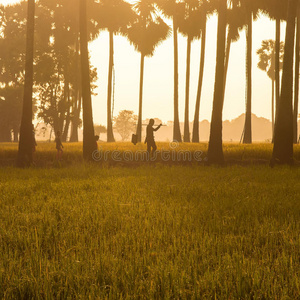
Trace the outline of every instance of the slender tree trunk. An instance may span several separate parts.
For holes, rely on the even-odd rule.
[[[71,120],[71,130],[70,137],[69,141],[72,142],[78,142],[78,122],[77,124],[75,117],[76,119],[75,114],[74,114]]]
[[[204,16],[204,20],[202,32],[201,43],[200,66],[199,71],[199,76],[197,93],[195,111],[193,126],[193,131],[192,142],[197,143],[199,143],[200,140],[199,135],[199,124],[200,104],[201,96],[203,80],[204,68],[205,60],[205,56],[206,36],[206,13]]]
[[[78,93],[77,99],[77,107],[75,108],[74,115],[72,121],[71,131],[70,142],[78,142],[79,138],[78,137],[78,129],[80,125],[80,115],[82,103],[82,97],[81,93]]]
[[[298,0],[289,0],[287,21],[284,57],[281,90],[281,95],[278,110],[277,117],[275,121],[275,125],[274,144],[271,162],[272,167],[275,163],[293,164],[293,65],[294,49],[295,27],[295,22]]]
[[[185,110],[184,129],[184,142],[190,142],[190,138],[189,121],[189,99],[190,79],[190,64],[191,48],[191,44],[192,40],[191,40],[190,36],[188,36],[187,43],[187,53],[186,72],[186,82],[185,101]]]
[[[63,96],[58,106],[59,112],[58,110],[59,120],[59,128],[58,130],[62,133],[63,133],[65,118],[66,120],[67,102],[68,88],[68,84],[66,78],[68,73],[68,69],[66,61],[65,63],[64,68],[65,68],[63,76],[64,76],[65,80],[64,85],[64,89]],[[64,59],[66,60],[66,58]]]
[[[142,108],[143,94],[143,90],[144,72],[144,59],[145,57],[143,53],[141,53],[140,72],[140,80],[139,99],[139,111],[138,115],[137,134],[137,141],[140,142],[141,142],[142,134]]]
[[[82,97],[81,92],[81,87],[80,89],[81,83],[81,79],[80,72],[81,68],[80,61],[79,44],[79,40],[77,36],[76,43],[76,57],[77,71],[75,75],[76,76],[75,83],[75,92],[74,90],[75,95],[75,99],[73,107],[73,115],[71,129],[70,142],[78,142],[78,129],[80,122],[81,102]]]
[[[17,126],[13,129],[13,140],[16,144],[19,140],[19,130]]]
[[[83,155],[84,159],[89,160],[93,160],[93,153],[96,149],[96,145],[95,141],[93,121],[92,108],[91,94],[90,79],[90,72],[88,50],[87,27],[86,4],[86,0],[80,0],[80,45],[81,55],[82,93],[83,120]]]
[[[108,82],[107,103],[107,142],[115,142],[114,135],[113,136],[112,117],[112,100],[111,102],[112,96],[112,77],[113,73],[114,57],[114,35],[112,31],[110,31],[109,34],[109,40],[110,48],[109,61]]]
[[[74,103],[72,115],[71,124],[70,142],[78,142],[78,136],[79,118],[81,106],[81,102],[79,98],[78,92],[76,89],[75,92],[76,93]]]
[[[27,34],[26,45],[26,52],[25,75],[23,106],[20,133],[19,149],[18,150],[17,166],[22,167],[29,166],[33,161],[33,154],[32,147],[33,149],[32,128],[32,120],[33,116],[32,107],[33,78],[33,68],[34,46],[34,30],[35,4],[35,0],[28,0]]]
[[[70,142],[78,142],[78,123],[79,123],[77,119],[77,113],[79,101],[78,92],[77,88],[75,88],[74,95],[74,100],[72,111],[71,125]]]
[[[276,106],[275,112],[277,112],[279,103],[280,95],[280,27],[281,27],[280,23],[280,19],[278,16],[276,19],[276,31],[275,50],[275,101],[276,103],[275,108]]]
[[[179,112],[178,81],[178,27],[175,18],[176,18],[174,15],[173,20],[173,35],[174,41],[173,39],[174,45],[174,114],[173,135],[173,140],[178,142],[182,142],[180,127],[179,118]]]
[[[68,74],[66,71],[65,77],[65,81],[66,105],[66,112],[64,125],[62,133],[62,141],[66,143],[67,139],[70,123],[70,108],[71,110],[70,101],[70,91]]]
[[[209,142],[208,151],[208,162],[211,163],[224,164],[224,158],[222,146],[222,117],[224,98],[224,73],[225,51],[226,29],[226,20],[227,0],[219,0],[218,32],[217,35],[217,58],[215,78],[214,95],[212,116]]]
[[[295,77],[294,75],[295,81],[294,104],[293,119],[293,143],[297,145],[298,139],[298,113],[299,93],[299,68],[300,64],[299,57],[299,45],[300,29],[300,25],[299,10],[298,8],[297,21],[297,31],[296,36],[295,57]]]
[[[71,119],[70,118],[70,110],[69,108],[67,113],[65,122],[62,136],[62,141],[67,142],[68,134],[69,132]]]
[[[246,94],[246,103],[245,124],[245,128],[243,142],[245,144],[251,144],[252,142],[252,126],[251,122],[252,116],[252,107],[251,109],[252,103],[252,11],[249,12],[249,17],[247,27],[247,41],[246,62],[246,79],[247,83]]]
[[[54,89],[52,86],[51,101],[51,108],[52,106],[54,111],[53,124],[53,128],[55,133],[55,135],[57,131],[60,130],[59,127],[59,118],[57,104],[57,89],[54,85]]]
[[[226,47],[225,55],[225,59],[224,82],[224,98],[225,96],[225,92],[226,88],[227,78],[228,69],[230,53],[232,41],[231,32],[230,28],[229,28],[227,36]]]
[[[274,113],[275,107],[275,80],[272,80],[272,101],[271,106],[272,112],[271,110],[272,126],[272,143],[273,141],[274,131],[275,117]]]

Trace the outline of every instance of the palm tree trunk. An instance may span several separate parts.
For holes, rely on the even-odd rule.
[[[70,103],[70,91],[68,75],[65,75],[65,85],[66,101],[66,105],[67,111],[65,119],[64,127],[62,133],[62,141],[65,142],[67,141],[67,139],[70,123],[70,108],[71,110]]]
[[[22,167],[29,166],[33,162],[32,139],[32,120],[33,116],[32,109],[32,103],[33,81],[33,69],[34,47],[34,30],[35,4],[35,0],[28,0],[27,23],[26,53],[25,74],[23,105],[21,124],[20,131],[20,138],[19,145],[17,162],[17,166]]]
[[[13,142],[17,143],[19,140],[19,127],[17,126],[16,125],[13,129]]]
[[[62,134],[63,132],[64,124],[66,116],[67,104],[67,89],[68,89],[66,80],[65,80],[63,96],[58,106],[59,112],[58,110],[59,120],[59,129],[58,129]],[[64,78],[66,78],[68,73],[67,67],[67,63],[65,63],[64,67],[65,69],[63,73]],[[66,54],[64,61],[65,61],[67,56]]]
[[[111,101],[112,95],[112,79],[114,60],[114,44],[113,37],[114,35],[112,31],[109,31],[109,38],[110,50],[109,63],[108,82],[107,102],[107,142],[113,142],[115,141],[113,133],[112,122],[112,105]]]
[[[76,106],[74,110],[74,114],[72,120],[71,133],[70,138],[70,142],[78,142],[78,129],[80,125],[80,115],[82,103],[82,96],[80,92],[77,92]]]
[[[272,141],[273,143],[274,131],[275,115],[274,116],[275,102],[274,104],[275,100],[275,80],[272,80],[272,101],[271,106],[272,112],[271,110],[272,126]]]
[[[224,69],[225,51],[226,29],[226,20],[227,0],[219,0],[218,32],[217,35],[217,57],[215,78],[214,95],[212,116],[209,142],[208,151],[208,162],[211,163],[224,164],[224,158],[222,146],[222,115],[224,99]]]
[[[187,43],[187,53],[186,72],[186,84],[185,103],[185,110],[184,129],[184,142],[190,142],[189,120],[189,96],[190,76],[190,65],[191,45],[191,41],[192,43],[190,36],[188,36]]]
[[[174,52],[174,114],[173,135],[173,140],[178,142],[182,142],[180,127],[179,118],[179,112],[178,81],[178,27],[176,23],[175,16],[173,18],[173,32]]]
[[[231,33],[230,27],[227,34],[226,48],[225,55],[225,62],[224,79],[224,96],[225,98],[225,93],[226,87],[227,77],[229,61],[231,46],[232,42]]]
[[[294,49],[295,27],[295,22],[298,0],[289,0],[286,33],[284,57],[281,90],[281,94],[277,116],[275,123],[274,145],[271,162],[272,167],[275,163],[292,164],[293,162],[293,93],[293,65]]]
[[[195,143],[199,143],[200,140],[199,135],[199,124],[200,104],[201,94],[202,90],[203,78],[204,71],[205,57],[206,36],[206,13],[204,16],[204,21],[202,30],[201,45],[200,63],[199,74],[198,86],[197,93],[195,111],[193,126],[193,131],[192,142]]]
[[[79,118],[79,114],[77,115],[78,108],[77,107],[79,104],[78,96],[77,96],[75,101],[77,102],[76,106],[74,106],[72,119],[71,120],[71,125],[70,142],[78,142],[78,134]]]
[[[70,116],[70,108],[69,108],[67,113],[65,122],[62,136],[62,141],[67,142],[67,140],[69,132],[71,119]]]
[[[280,19],[278,16],[276,19],[276,32],[275,51],[275,96],[276,106],[275,104],[276,109],[275,112],[277,112],[279,103],[280,93],[280,26]]]
[[[74,92],[75,96],[73,108],[73,117],[71,121],[72,121],[71,128],[70,142],[78,142],[78,129],[80,122],[81,102],[82,97],[81,92],[81,87],[80,81],[81,83],[80,68],[80,61],[79,44],[79,40],[77,36],[76,41],[76,59],[77,71],[75,75],[75,87]]]
[[[50,100],[51,106],[54,112],[53,121],[53,122],[52,126],[55,133],[59,130],[59,119],[57,105],[57,87],[53,85],[52,86],[51,91],[51,95]]]
[[[251,123],[252,115],[252,110],[251,106],[252,102],[252,11],[249,11],[249,17],[247,27],[247,38],[246,36],[247,41],[246,62],[246,86],[247,84],[246,91],[246,103],[245,124],[245,128],[243,142],[245,144],[251,144],[252,142],[252,127]]]
[[[87,28],[86,9],[86,0],[80,0],[80,45],[81,55],[82,93],[83,120],[83,158],[87,160],[93,160],[93,153],[96,149],[96,145],[95,141],[93,121],[92,108],[91,94],[90,79],[90,72],[88,50]]]
[[[298,117],[298,113],[299,93],[299,68],[300,64],[299,57],[299,50],[300,26],[300,22],[299,13],[298,11],[297,22],[296,44],[295,49],[295,77],[294,75],[295,81],[294,104],[293,119],[293,143],[297,145],[298,139],[298,123],[297,125]]]
[[[143,92],[143,88],[144,70],[144,59],[145,57],[143,53],[141,53],[140,72],[140,80],[139,99],[139,109],[138,116],[137,135],[137,141],[140,142],[141,142],[142,134],[142,108]]]

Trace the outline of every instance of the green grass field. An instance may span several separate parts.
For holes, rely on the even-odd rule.
[[[267,165],[249,164],[238,164],[220,168],[195,164],[181,165],[144,163],[131,168],[124,165],[90,164],[81,162],[81,150],[78,144],[66,145],[63,163],[55,163],[55,150],[53,145],[39,144],[35,159],[39,162],[46,160],[48,164],[21,170],[10,166],[1,166],[0,174],[0,299],[299,299],[300,291],[300,199],[299,168],[279,167],[272,169]],[[254,145],[247,147],[231,144],[225,146],[225,158],[241,161],[269,160],[272,145]],[[16,153],[16,145],[0,145],[0,157],[2,161],[10,161]],[[202,149],[205,157],[205,145],[183,145],[179,148],[196,151]],[[115,144],[121,152],[131,148],[128,144]],[[114,149],[114,145],[102,145],[108,149]],[[299,148],[295,148],[295,156],[299,155]]]

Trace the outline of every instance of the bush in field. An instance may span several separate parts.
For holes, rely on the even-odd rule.
[[[135,112],[127,110],[123,110],[121,111],[120,111],[118,116],[114,118],[114,127],[116,131],[120,134],[122,141],[124,141],[128,140],[131,134],[136,131],[136,127],[137,117],[134,113]]]

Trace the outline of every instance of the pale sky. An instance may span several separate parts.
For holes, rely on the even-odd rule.
[[[165,122],[173,119],[173,41],[171,37],[158,47],[153,57],[145,59],[143,106],[143,119],[150,118],[160,118]],[[126,39],[118,36],[115,40],[115,105],[114,116],[121,110],[125,109],[132,110],[137,114],[138,110],[140,54],[136,52]],[[262,40],[269,39],[275,39],[275,23],[262,16],[253,25],[253,85],[252,112],[258,116],[270,119],[271,115],[271,82],[266,73],[257,68],[258,58],[256,51],[261,45]],[[232,45],[230,57],[223,115],[223,120],[236,118],[245,111],[245,32],[242,31],[240,40]],[[91,64],[97,68],[99,78],[97,83],[98,87],[96,91],[98,95],[93,97],[94,123],[106,125],[106,113],[108,62],[109,53],[108,40],[108,35],[105,31],[100,33],[99,38],[90,44]],[[200,120],[206,119],[211,120],[215,70],[217,25],[217,17],[213,16],[208,20],[206,47],[206,59],[200,111]],[[200,41],[195,41],[192,45],[190,91],[190,121],[193,120],[197,89],[200,54]],[[179,87],[180,121],[184,122],[185,84],[186,60],[186,38],[179,35]],[[18,0],[0,0],[4,4],[18,2]],[[285,29],[283,22],[281,38],[284,39]]]

